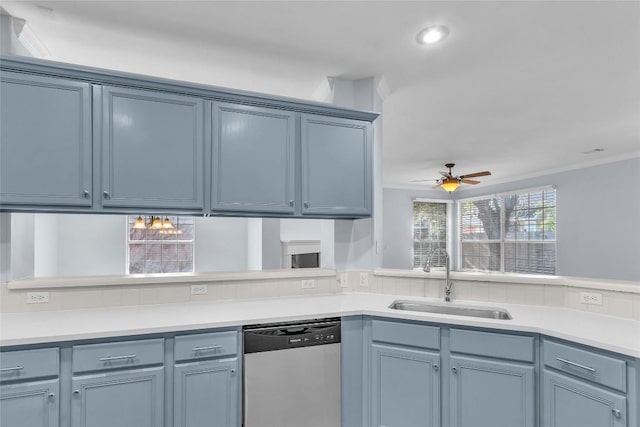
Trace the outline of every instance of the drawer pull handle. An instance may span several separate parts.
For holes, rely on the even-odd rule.
[[[556,360],[557,360],[563,363],[586,370],[592,373],[594,373],[597,371],[594,368],[577,363],[566,359],[557,357]]]
[[[212,345],[210,346],[206,346],[196,347],[192,348],[192,352],[196,352],[208,350],[217,350],[222,349],[223,346],[221,345]]]
[[[22,366],[14,366],[16,367],[0,368],[0,372],[4,372],[19,371],[24,369],[24,367]]]
[[[612,409],[613,416],[616,418],[621,418],[621,411],[617,409]]]
[[[134,353],[129,355],[116,356],[112,356],[101,358],[98,360],[102,362],[107,362],[120,360],[124,360],[133,359],[137,357]]]

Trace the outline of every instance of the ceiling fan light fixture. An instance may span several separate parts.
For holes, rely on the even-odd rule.
[[[455,179],[444,179],[440,186],[442,188],[449,193],[451,193],[457,189],[460,185],[459,181],[458,180],[454,178]]]
[[[419,44],[426,45],[433,45],[442,41],[447,37],[449,33],[449,29],[445,26],[440,25],[436,25],[425,28],[418,33],[416,39]]]

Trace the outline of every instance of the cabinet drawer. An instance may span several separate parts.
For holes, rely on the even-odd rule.
[[[73,347],[73,362],[72,364],[74,373],[80,372],[106,370],[126,368],[135,368],[147,365],[162,364],[164,357],[164,339],[152,339],[146,340],[105,343],[99,344],[79,345]]]
[[[414,324],[377,320],[372,320],[372,337],[373,341],[383,342],[425,348],[440,349],[440,330],[438,327]]]
[[[534,337],[524,336],[456,329],[451,329],[450,334],[451,351],[453,352],[470,354],[528,362],[533,362],[534,358]]]
[[[237,337],[238,333],[235,331],[221,332],[175,336],[175,360],[182,360],[197,359],[233,355],[237,353]]]
[[[626,392],[626,362],[623,360],[591,351],[567,345],[544,339],[543,344],[543,360],[545,365],[557,369],[621,391]]]
[[[10,381],[28,379],[50,376],[57,376],[59,372],[59,348],[47,348],[40,349],[4,352],[0,353],[0,381]]]

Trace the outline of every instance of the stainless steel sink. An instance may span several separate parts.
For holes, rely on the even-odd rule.
[[[490,307],[477,307],[446,304],[429,303],[416,301],[399,300],[393,302],[389,307],[390,309],[421,312],[442,314],[474,317],[495,319],[504,320],[511,320],[512,318],[508,311],[502,309]]]

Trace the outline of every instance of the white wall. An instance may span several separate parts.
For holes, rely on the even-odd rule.
[[[126,274],[126,217],[118,215],[93,215],[65,214],[57,215],[58,219],[58,276],[108,275],[117,274]]]
[[[453,193],[456,199],[460,199],[549,185],[557,185],[557,275],[640,281],[640,228],[636,222],[640,211],[640,157],[616,162],[490,186],[483,186]],[[405,225],[411,223],[411,197],[430,197],[406,190],[385,189],[385,220],[384,229],[385,247],[383,264],[384,268],[410,268],[411,234],[404,229]]]
[[[54,277],[58,275],[58,216],[53,214],[36,214],[34,217],[34,234],[35,238],[34,251],[34,277]]]
[[[195,219],[196,236],[195,241],[195,268],[197,272],[220,271],[243,271],[248,269],[248,224],[246,219],[240,218],[218,218],[207,217]]]
[[[16,218],[12,218],[10,226],[11,231],[10,233],[12,241],[10,252],[10,276],[12,280],[33,277],[34,267],[34,214],[22,214]]]

